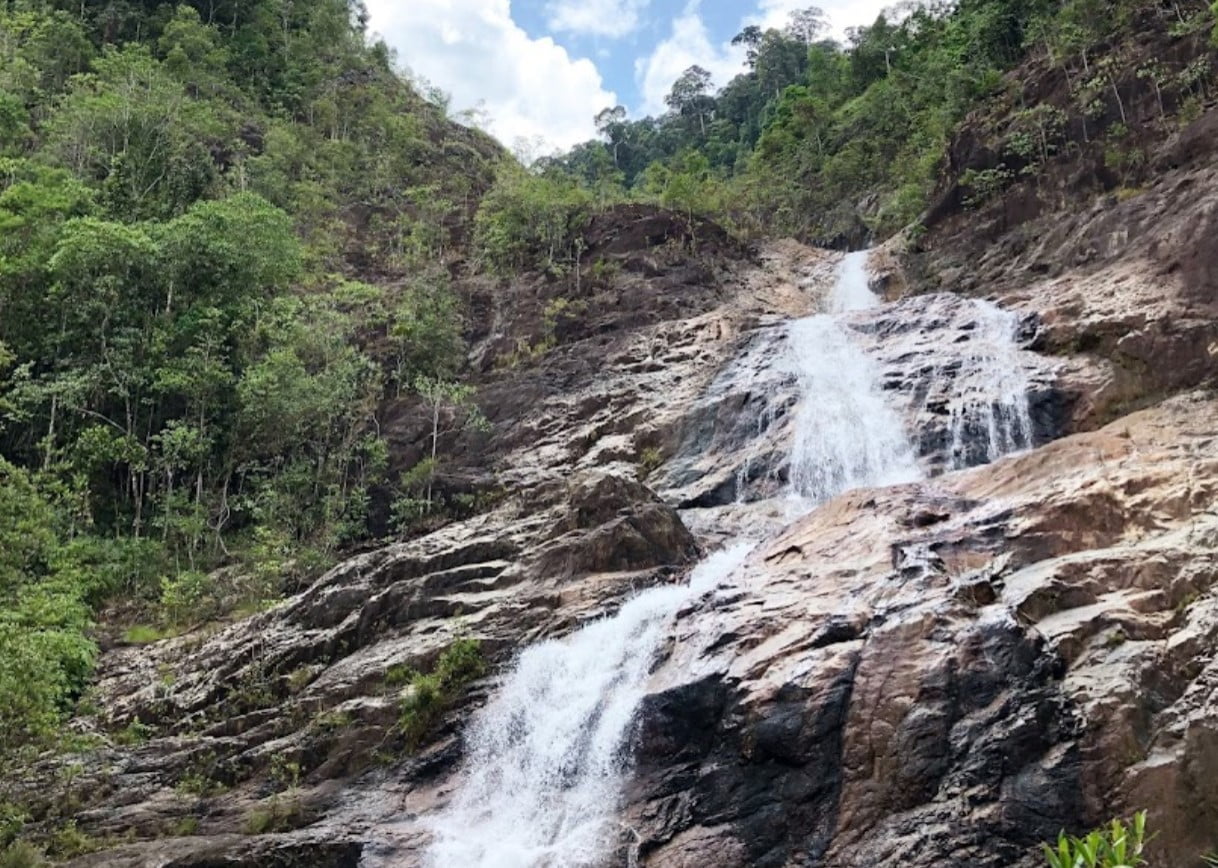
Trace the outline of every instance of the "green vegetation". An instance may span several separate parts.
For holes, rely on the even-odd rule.
[[[233,776],[223,768],[221,763],[214,751],[209,750],[193,758],[188,767],[184,769],[175,784],[174,788],[179,797],[205,799],[219,795],[227,791],[233,782]]]
[[[116,743],[124,745],[137,745],[146,742],[152,735],[154,731],[153,728],[138,721],[132,721],[127,727],[115,734],[114,739]]]
[[[713,215],[746,234],[790,233],[824,242],[859,241],[868,233],[886,236],[914,222],[930,202],[951,138],[964,118],[998,100],[1013,104],[1011,129],[983,131],[995,136],[1000,161],[965,180],[967,203],[976,207],[1021,178],[1036,177],[1045,163],[1065,148],[1071,115],[1081,115],[1085,141],[1114,118],[1128,128],[1127,102],[1132,82],[1154,89],[1160,119],[1174,103],[1184,107],[1206,90],[1212,73],[1210,57],[1198,57],[1182,67],[1156,59],[1126,69],[1121,41],[1142,34],[1150,22],[1175,39],[1211,27],[1218,10],[1199,0],[1157,5],[1134,0],[1103,4],[1088,0],[937,0],[895,6],[871,25],[850,30],[844,43],[830,39],[826,17],[815,6],[795,14],[784,30],[747,27],[734,41],[747,51],[748,69],[714,93],[709,72],[693,66],[675,82],[667,99],[668,114],[628,121],[624,107],[607,108],[595,118],[601,137],[540,165],[542,172],[578,178],[597,202],[612,196],[642,198],[683,212]],[[1003,76],[1029,58],[1060,71],[1069,85],[1071,105],[1027,104],[1019,84]],[[1111,165],[1124,177],[1136,171],[1142,152],[1126,143],[1111,148]]]
[[[442,653],[433,671],[427,674],[416,672],[404,673],[391,669],[386,680],[405,681],[407,686],[400,705],[399,727],[410,749],[416,749],[424,740],[443,714],[460,696],[467,686],[486,673],[486,662],[482,655],[480,641],[472,639],[458,639]]]
[[[505,275],[535,264],[553,272],[572,267],[578,260],[580,231],[592,212],[593,195],[573,179],[559,175],[534,175],[517,166],[504,163],[494,186],[484,199],[477,213],[475,224],[476,245],[487,266]]]
[[[60,715],[69,709],[74,698],[83,691],[96,650],[84,633],[89,625],[88,600],[100,591],[98,575],[88,568],[92,549],[72,540],[64,525],[62,513],[40,492],[29,474],[0,458],[0,694],[6,698],[0,710],[0,756],[5,754],[31,739],[52,737]]]
[[[139,645],[155,643],[176,635],[175,631],[169,628],[149,625],[134,625],[123,632],[123,641],[128,644]]]
[[[17,841],[0,850],[0,868],[40,868],[49,864],[46,860],[43,852],[27,842]]]
[[[198,831],[199,827],[199,820],[195,817],[183,817],[171,824],[168,830],[169,834],[174,837],[187,837],[195,835]]]
[[[1069,837],[1062,831],[1055,846],[1043,845],[1043,851],[1050,868],[1135,868],[1148,863],[1143,854],[1148,840],[1146,836],[1146,811],[1136,813],[1129,823],[1115,818],[1108,828],[1093,831],[1081,838]]]
[[[459,381],[463,317],[446,268],[453,249],[475,230],[476,202],[495,179],[502,151],[484,135],[457,126],[396,73],[390,50],[365,38],[363,6],[347,0],[277,0],[116,3],[94,0],[8,0],[0,9],[0,598],[0,755],[50,737],[87,682],[96,648],[88,637],[94,612],[113,600],[144,621],[124,632],[128,643],[155,642],[189,626],[260,606],[332,562],[339,550],[368,537],[371,491],[387,481],[388,449],[378,434],[377,413],[385,397],[412,394],[418,383],[439,382],[473,408]]]
[[[645,480],[664,463],[664,457],[662,451],[656,447],[646,447],[641,452],[638,461],[638,475],[641,480]]]
[[[67,859],[97,851],[105,848],[110,843],[103,839],[95,838],[79,829],[74,820],[69,820],[53,832],[50,841],[49,852],[58,858]]]
[[[306,824],[308,819],[300,798],[296,794],[286,795],[276,794],[263,801],[247,815],[243,825],[243,831],[249,835],[258,835],[276,832],[290,831]]]

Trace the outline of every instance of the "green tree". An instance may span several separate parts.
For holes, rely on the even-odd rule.
[[[504,164],[494,186],[482,201],[475,220],[475,242],[488,266],[503,272],[532,265],[550,269],[561,268],[572,263],[578,254],[575,246],[577,235],[586,223],[591,211],[591,195],[578,184],[566,178],[530,174],[517,166]]]
[[[697,119],[699,133],[705,138],[707,117],[713,109],[713,101],[709,95],[712,79],[711,73],[703,67],[695,65],[687,69],[674,83],[670,92],[665,98],[665,103],[681,117]]]
[[[484,429],[488,427],[488,423],[474,402],[474,390],[470,386],[434,377],[419,377],[415,383],[415,389],[422,400],[429,422],[429,453],[425,462],[427,469],[425,495],[425,512],[431,512],[433,505],[433,488],[440,457],[439,450],[441,438],[468,429]]]

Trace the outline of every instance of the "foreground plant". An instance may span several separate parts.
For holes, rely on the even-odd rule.
[[[1142,854],[1147,843],[1146,834],[1146,811],[1140,811],[1128,822],[1115,818],[1106,829],[1095,830],[1081,838],[1068,836],[1062,831],[1055,847],[1045,843],[1042,847],[1050,868],[1134,868],[1147,864]]]
[[[426,674],[412,671],[394,674],[408,682],[409,688],[400,703],[399,728],[412,751],[418,748],[444,712],[454,703],[468,685],[486,673],[486,663],[478,640],[465,638],[457,640],[442,653],[433,672]]]

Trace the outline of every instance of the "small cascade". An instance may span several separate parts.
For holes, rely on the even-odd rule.
[[[1020,320],[1018,315],[983,300],[975,300],[976,327],[965,346],[960,369],[955,378],[955,395],[950,405],[951,419],[951,442],[950,455],[953,470],[989,463],[1003,456],[1032,447],[1034,431],[1029,402],[1030,385],[1028,375],[1020,357],[1018,338]]]
[[[855,487],[896,484],[913,481],[923,476],[899,414],[888,404],[879,386],[879,373],[871,359],[858,347],[834,315],[817,315],[792,322],[789,327],[789,353],[802,400],[797,408],[789,474],[791,493],[815,504]],[[880,302],[869,288],[866,251],[847,255],[824,307],[836,313],[868,309]]]
[[[848,253],[840,264],[835,283],[826,301],[824,312],[828,314],[839,314],[873,307],[880,302],[870,288],[870,277],[867,266],[871,253],[870,249]]]
[[[456,800],[434,821],[430,861],[435,868],[574,868],[601,864],[614,845],[614,824],[630,726],[643,696],[654,658],[667,635],[671,619],[684,603],[717,586],[740,564],[753,546],[743,542],[710,556],[695,569],[688,585],[656,587],[629,600],[616,616],[593,623],[565,641],[548,641],[525,650],[493,702],[478,714],[466,736],[471,751]]]

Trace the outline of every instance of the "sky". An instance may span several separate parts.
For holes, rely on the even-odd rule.
[[[593,118],[603,108],[624,104],[633,118],[665,111],[664,99],[678,75],[696,63],[711,71],[718,88],[743,68],[743,52],[729,43],[747,24],[782,27],[793,11],[817,4],[826,12],[836,32],[871,22],[891,0],[691,0],[365,0],[370,14],[369,30],[396,50],[399,64],[451,94],[453,111],[477,110],[481,125],[509,146],[534,156],[566,148],[596,136]]]

